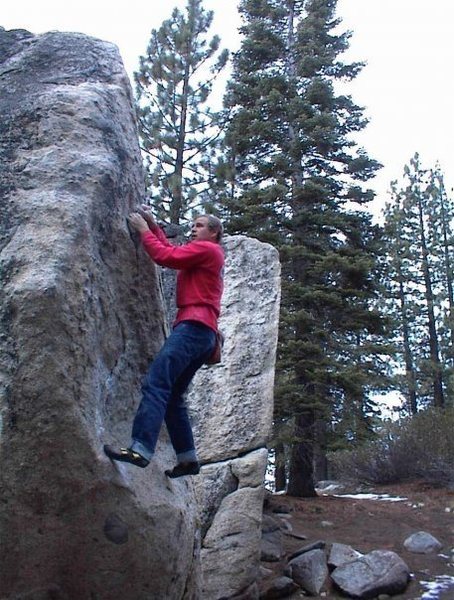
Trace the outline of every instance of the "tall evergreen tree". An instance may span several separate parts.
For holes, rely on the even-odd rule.
[[[391,188],[393,204],[386,207],[384,212],[386,217],[385,234],[382,239],[383,243],[383,254],[388,266],[384,272],[388,274],[383,283],[384,291],[384,308],[392,318],[394,325],[390,330],[398,332],[405,371],[403,377],[396,377],[396,381],[400,382],[398,386],[406,399],[408,412],[413,415],[417,413],[417,395],[416,372],[414,353],[414,347],[411,336],[413,317],[412,300],[407,286],[408,242],[402,227],[400,216],[402,208],[402,194],[397,191],[397,183],[392,181]],[[398,369],[397,363],[394,369]]]
[[[363,206],[373,198],[373,193],[361,184],[372,176],[379,165],[352,141],[350,136],[367,125],[361,110],[348,95],[336,94],[335,81],[355,78],[362,64],[344,64],[338,58],[348,46],[349,33],[333,33],[340,21],[335,18],[336,0],[242,0],[241,5],[243,42],[234,59],[233,77],[229,84],[226,102],[233,115],[227,135],[232,192],[224,201],[231,231],[248,233],[275,244],[280,250],[283,278],[280,343],[278,360],[275,422],[288,428],[289,420],[294,426],[289,455],[289,493],[299,496],[315,495],[313,476],[314,450],[320,447],[337,408],[338,424],[354,411],[357,417],[348,434],[355,436],[368,429],[373,408],[367,394],[376,381],[377,363],[373,358],[382,321],[371,305],[375,292],[373,281],[375,270],[375,230]]]
[[[442,407],[446,404],[445,396],[452,396],[453,348],[453,275],[452,268],[454,203],[447,198],[440,169],[431,170],[421,167],[419,157],[416,153],[404,170],[404,177],[399,190],[396,181],[392,186],[392,204],[388,206],[385,215],[384,253],[388,256],[387,286],[389,310],[394,311],[396,322],[396,342],[405,363],[406,383],[403,389],[412,413],[428,405]]]
[[[220,41],[218,36],[207,38],[213,17],[212,11],[204,11],[201,0],[188,0],[185,14],[174,8],[171,18],[163,22],[160,28],[152,31],[146,55],[141,57],[139,70],[135,75],[140,136],[144,153],[147,178],[147,190],[153,197],[153,203],[159,217],[177,225],[188,216],[188,211],[196,204],[196,196],[208,188],[211,179],[210,168],[221,131],[220,114],[212,111],[207,104],[215,79],[224,67],[228,59],[228,51],[219,51]]]

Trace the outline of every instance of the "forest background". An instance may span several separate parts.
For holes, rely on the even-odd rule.
[[[415,430],[421,447],[427,446],[421,438],[452,425],[454,314],[452,259],[454,206],[445,173],[439,163],[423,163],[416,150],[396,180],[389,183],[389,201],[379,221],[371,182],[382,165],[362,144],[361,135],[368,127],[365,109],[358,105],[351,90],[365,65],[347,58],[350,36],[339,19],[342,0],[245,0],[239,3],[241,23],[238,49],[230,60],[211,28],[213,16],[201,0],[189,0],[152,31],[149,45],[134,76],[140,131],[147,175],[147,192],[161,220],[182,226],[199,210],[211,210],[223,218],[230,233],[245,233],[273,243],[279,249],[284,273],[275,395],[275,423],[271,449],[274,457],[276,490],[286,487],[290,495],[305,496],[315,495],[315,481],[338,470],[366,478],[401,477],[421,474],[452,480],[452,444],[446,444],[420,461],[414,474],[395,459],[399,445],[404,443],[403,457],[415,440]],[[389,391],[400,398],[399,429],[383,425],[376,398]],[[420,61],[418,74],[413,77],[419,91],[426,89],[422,75],[425,63]],[[419,116],[415,142],[430,121]],[[437,96],[438,112],[443,112],[444,97]],[[392,98],[392,80],[388,82],[387,95]]]

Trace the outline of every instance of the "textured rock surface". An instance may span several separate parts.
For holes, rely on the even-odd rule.
[[[290,597],[292,593],[298,590],[298,586],[294,582],[293,580],[289,578],[284,576],[280,576],[271,581],[270,583],[260,596],[261,600],[271,600],[281,598],[286,598]]]
[[[284,553],[283,548],[283,543],[281,527],[280,523],[272,517],[268,515],[264,515],[262,521],[261,553],[261,560],[265,562],[276,562],[281,559]]]
[[[272,423],[274,370],[277,339],[280,284],[280,268],[277,251],[269,245],[239,235],[225,239],[226,257],[225,288],[220,326],[226,335],[222,364],[205,368],[197,374],[189,401],[194,420],[197,449],[202,461],[211,463],[203,468],[202,476],[196,483],[200,507],[203,533],[201,555],[203,582],[203,597],[207,600],[233,597],[258,598],[258,590],[255,583],[259,570],[264,481],[267,458],[266,444]]]
[[[147,470],[112,465],[101,453],[102,442],[128,439],[143,371],[163,340],[163,315],[155,269],[145,256],[137,255],[125,224],[125,215],[141,200],[143,178],[129,85],[115,46],[77,34],[51,33],[36,37],[24,31],[0,32],[0,186],[1,194],[0,227],[0,405],[1,409],[0,458],[0,587],[2,599],[23,597],[99,599],[192,598],[198,596],[196,516],[194,497],[189,483],[170,484],[161,472],[173,459],[165,439],[160,442],[157,459]]]
[[[325,552],[320,549],[315,549],[304,553],[294,559],[290,562],[292,578],[294,581],[311,595],[318,595],[327,580],[329,574],[327,565]]]
[[[267,449],[260,449],[245,456],[229,461],[203,467],[201,476],[195,479],[196,493],[200,506],[202,525],[202,542],[201,559],[203,579],[203,597],[210,600],[233,597],[252,586],[257,579],[260,555],[260,543],[263,497],[263,480],[267,459]]]
[[[405,562],[395,553],[391,551],[376,550],[358,559],[340,566],[333,571],[331,576],[336,585],[346,594],[354,598],[374,598],[381,594],[395,595],[401,593],[406,589],[410,576],[409,570]]]
[[[329,566],[335,568],[341,565],[356,559],[363,555],[357,551],[350,546],[345,544],[337,543],[333,543],[330,550],[329,554],[328,561]]]
[[[269,245],[243,236],[232,236],[225,239],[226,259],[225,286],[220,323],[220,327],[226,334],[222,363],[217,366],[201,369],[194,380],[194,390],[189,399],[193,418],[198,452],[203,462],[213,462],[226,460],[253,449],[265,446],[271,429],[273,409],[273,389],[279,306],[280,282],[280,266],[276,249]]]
[[[414,553],[427,554],[438,551],[442,548],[442,544],[433,536],[429,533],[422,531],[414,533],[410,536],[404,541],[404,545],[407,550]]]

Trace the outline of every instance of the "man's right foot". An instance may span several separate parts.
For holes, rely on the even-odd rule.
[[[126,462],[142,468],[144,468],[151,462],[138,453],[129,448],[120,448],[118,451],[113,449],[110,445],[103,445],[104,452],[110,459],[121,462]]]
[[[176,478],[188,475],[197,475],[200,471],[200,464],[194,460],[193,462],[185,462],[179,463],[171,470],[166,470],[165,473],[169,478]]]

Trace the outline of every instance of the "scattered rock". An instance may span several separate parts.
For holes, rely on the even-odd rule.
[[[409,551],[415,553],[423,554],[427,554],[438,551],[442,548],[442,544],[433,536],[429,533],[421,531],[413,534],[404,541],[404,547]]]
[[[282,538],[282,534],[280,530],[274,531],[262,534],[261,545],[261,560],[265,562],[278,562],[282,557],[284,553],[283,548]]]
[[[375,550],[364,556],[336,568],[331,575],[334,582],[342,592],[354,598],[373,598],[382,594],[394,595],[403,592],[406,588],[410,577],[410,573],[407,565],[397,554],[391,551]]]
[[[320,527],[327,528],[334,527],[334,523],[330,521],[321,521],[320,525],[322,526]]]
[[[298,586],[293,580],[288,577],[284,576],[280,576],[273,580],[268,587],[264,590],[260,596],[260,600],[271,600],[281,598],[285,598],[289,596],[293,593],[298,590]]]
[[[259,574],[262,579],[264,579],[272,575],[273,573],[273,571],[272,570],[267,568],[262,565],[259,568]]]
[[[297,539],[301,540],[305,540],[308,538],[305,535],[292,532],[284,530],[283,533],[288,536]]]
[[[333,543],[329,554],[328,561],[328,565],[335,568],[353,560],[359,558],[363,555],[358,552],[350,546],[344,544],[338,543]]]
[[[318,482],[315,486],[316,491],[322,494],[330,494],[337,493],[341,492],[345,490],[345,485],[339,482],[330,480],[324,480]]]
[[[292,579],[301,587],[309,593],[313,595],[319,594],[327,579],[329,574],[324,550],[316,549],[305,553],[291,560],[289,564],[291,568]]]
[[[293,553],[289,556],[289,561],[290,561],[299,556],[303,554],[312,550],[319,549],[324,549],[326,545],[325,541],[319,540],[318,540],[299,549]]]
[[[275,518],[267,514],[264,514],[262,520],[262,533],[268,533],[280,530],[280,525],[279,521]]]

